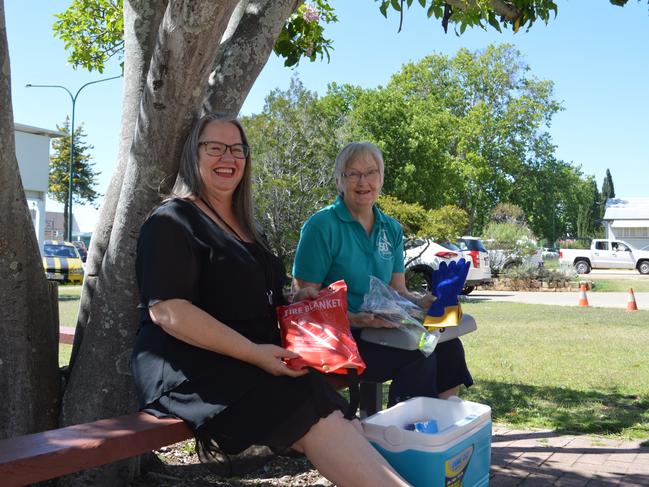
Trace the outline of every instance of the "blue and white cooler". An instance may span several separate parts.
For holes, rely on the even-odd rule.
[[[362,422],[365,435],[372,444],[403,477],[415,487],[463,487],[488,486],[491,448],[491,410],[489,406],[453,398],[446,400],[421,397],[415,397],[369,417]]]

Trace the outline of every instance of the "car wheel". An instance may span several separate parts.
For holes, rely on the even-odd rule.
[[[467,295],[471,293],[475,288],[475,286],[466,286],[462,289],[461,294],[463,295]]]
[[[577,273],[580,274],[587,274],[591,271],[591,267],[587,260],[579,260],[575,262],[574,267]]]
[[[638,271],[642,274],[649,274],[649,261],[645,260],[645,261],[640,262],[638,266]]]
[[[408,289],[421,292],[430,293],[432,278],[432,268],[421,266],[407,268],[405,273],[406,285]]]

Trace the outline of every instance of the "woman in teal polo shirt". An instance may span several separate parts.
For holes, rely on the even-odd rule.
[[[384,162],[379,148],[368,142],[355,142],[347,145],[336,158],[334,175],[339,195],[335,202],[314,214],[303,225],[293,267],[294,286],[297,290],[306,287],[320,288],[341,279],[346,281],[348,288],[348,311],[353,333],[359,346],[360,353],[367,365],[363,378],[373,381],[392,380],[388,400],[389,405],[414,396],[440,397],[445,398],[458,393],[461,383],[470,386],[473,382],[465,361],[463,348],[459,338],[437,345],[436,351],[427,358],[418,351],[403,350],[367,342],[360,338],[360,330],[365,327],[397,327],[369,313],[358,312],[365,294],[369,289],[369,276],[373,275],[392,287],[402,295],[423,307],[428,307],[434,298],[430,295],[419,298],[406,289],[403,244],[403,233],[399,222],[383,213],[376,205],[383,184]]]

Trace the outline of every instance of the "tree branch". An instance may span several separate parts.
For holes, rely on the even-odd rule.
[[[257,77],[265,65],[273,49],[276,40],[285,22],[303,1],[301,0],[250,0],[240,2],[231,20],[220,44],[210,77],[202,110],[237,114]]]
[[[519,17],[521,12],[509,1],[503,0],[490,0],[490,5],[497,14],[512,22]],[[446,3],[452,6],[452,7],[464,10],[475,6],[477,0],[446,0]]]

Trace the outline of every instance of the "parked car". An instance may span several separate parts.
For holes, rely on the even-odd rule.
[[[453,261],[458,261],[463,257],[471,262],[471,258],[466,256],[460,248],[454,244],[449,242],[443,242],[439,243],[429,239],[416,239],[407,241],[404,245],[405,249],[406,275],[407,285],[411,288],[415,289],[420,288],[425,291],[430,290],[433,272],[438,269],[442,262],[449,264]],[[472,284],[471,292],[476,284]]]
[[[46,240],[44,243],[43,256],[42,260],[47,279],[62,282],[82,283],[84,275],[84,266],[77,249],[72,243],[65,241]]]
[[[465,256],[470,263],[470,267],[465,286],[462,293],[467,295],[474,290],[476,286],[492,283],[492,278],[489,254],[482,241],[479,237],[468,236],[464,236],[457,240],[457,245],[463,252]]]
[[[544,260],[557,259],[559,258],[559,250],[554,247],[543,247],[543,248],[541,252],[542,257]]]
[[[80,240],[76,240],[71,243],[77,248],[77,249],[81,258],[82,262],[86,263],[87,257],[87,249],[85,244],[84,241]]]
[[[642,274],[649,274],[649,248],[637,249],[626,242],[621,240],[597,239],[593,239],[590,249],[560,249],[559,264],[565,264],[572,265],[578,274],[587,274],[593,269],[636,269]]]
[[[531,254],[525,254],[519,251],[513,250],[491,249],[489,251],[492,275],[497,276],[502,272],[513,267],[524,265],[532,267],[544,267],[544,262],[541,249],[536,250]]]

